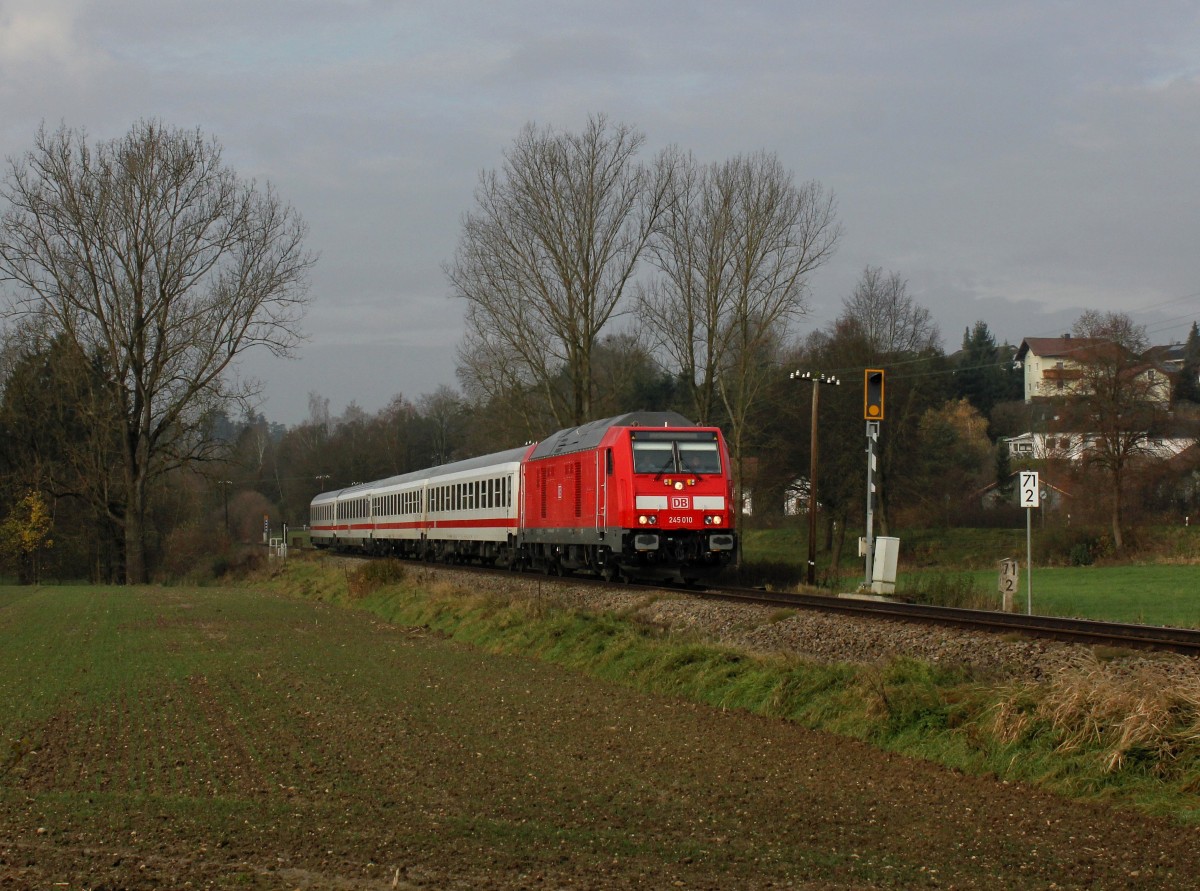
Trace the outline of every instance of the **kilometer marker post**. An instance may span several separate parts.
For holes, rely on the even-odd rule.
[[[1039,473],[1032,471],[1021,471],[1020,476],[1020,506],[1026,509],[1027,514],[1027,614],[1032,616],[1032,576],[1031,543],[1032,510],[1040,506]]]

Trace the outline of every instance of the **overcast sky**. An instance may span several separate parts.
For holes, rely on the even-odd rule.
[[[328,398],[335,415],[352,401],[374,413],[400,392],[410,399],[451,384],[464,307],[450,298],[442,266],[452,255],[481,170],[496,168],[526,121],[577,132],[590,114],[603,113],[646,133],[645,158],[673,143],[707,162],[764,149],[776,153],[798,180],[816,179],[835,193],[844,236],[835,257],[811,278],[810,311],[798,333],[829,324],[867,264],[898,272],[939,323],[947,352],[959,347],[965,328],[982,318],[1000,341],[1061,334],[1085,308],[1127,311],[1160,343],[1183,339],[1200,312],[1200,8],[1193,2],[738,2],[494,2],[351,0],[0,0],[0,156],[28,152],[40,124],[83,128],[95,139],[119,138],[139,117],[203,131],[223,143],[226,161],[243,176],[272,183],[310,224],[310,247],[318,253],[305,343],[291,363],[253,359],[245,367],[265,383],[263,413],[288,425],[307,417],[309,391]]]

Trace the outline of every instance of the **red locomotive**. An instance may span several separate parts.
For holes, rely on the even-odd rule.
[[[693,580],[730,562],[735,549],[734,508],[728,454],[719,428],[700,427],[673,412],[641,412],[593,422],[556,433],[535,445],[318,495],[310,505],[313,544],[444,560],[470,560],[552,572],[586,571],[608,577],[657,576]]]

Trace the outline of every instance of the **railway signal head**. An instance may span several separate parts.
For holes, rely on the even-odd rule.
[[[868,420],[882,420],[884,416],[884,369],[866,369],[864,376],[864,417]]]

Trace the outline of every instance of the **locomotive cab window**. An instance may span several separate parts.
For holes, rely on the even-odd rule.
[[[678,449],[681,469],[686,472],[691,472],[701,474],[719,474],[721,470],[720,457],[716,442],[679,442]]]
[[[698,475],[721,474],[721,458],[715,434],[709,433],[690,434],[677,432],[669,434],[640,431],[632,436],[634,472],[640,474],[689,473]]]
[[[675,471],[675,460],[673,444],[669,442],[654,441],[640,442],[636,440],[633,444],[634,472],[644,474],[668,473]]]

